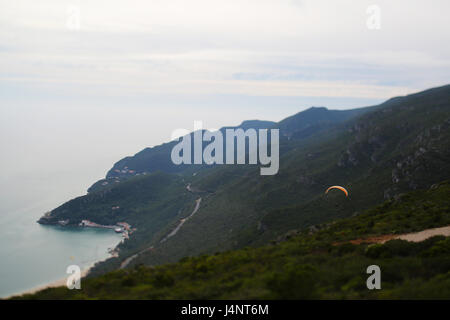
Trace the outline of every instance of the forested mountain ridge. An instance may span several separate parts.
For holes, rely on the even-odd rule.
[[[194,169],[187,166],[177,172],[148,172],[109,184],[71,201],[52,211],[46,222],[54,223],[62,219],[70,219],[74,224],[84,217],[100,223],[112,223],[124,220],[137,227],[135,234],[119,246],[119,258],[110,259],[97,270],[111,270],[120,266],[121,261],[143,250],[129,265],[146,264],[158,264],[177,261],[182,257],[265,244],[293,230],[298,230],[359,213],[383,201],[398,197],[403,192],[430,187],[434,183],[450,178],[450,85],[403,97],[391,99],[380,105],[348,111],[335,111],[322,108],[311,108],[278,123],[261,123],[262,127],[280,128],[280,170],[275,176],[261,176],[257,165],[198,166]],[[179,225],[179,221],[190,215],[198,198],[203,198],[197,213],[183,225],[178,233],[166,241],[160,242]],[[324,197],[324,190],[331,185],[344,185],[350,192],[349,198],[333,193]],[[120,212],[110,212],[113,206],[120,206]],[[166,143],[164,152],[166,156],[171,153]],[[140,171],[130,165],[127,170]]]
[[[229,126],[218,129],[224,134],[226,129],[235,129],[240,128],[244,130],[251,129],[267,129],[276,128],[280,130],[280,135],[285,138],[299,140],[303,140],[319,132],[329,130],[335,126],[353,117],[363,113],[369,110],[369,108],[364,108],[348,110],[329,110],[324,107],[312,107],[306,110],[289,117],[277,123],[272,121],[250,120],[244,121],[238,126]],[[182,164],[178,165],[173,164],[170,158],[171,150],[179,142],[175,140],[150,148],[145,148],[133,156],[126,157],[117,162],[107,173],[105,178],[97,182],[89,188],[88,193],[108,186],[116,181],[120,182],[136,175],[147,174],[157,171],[161,171],[169,173],[180,173],[187,172],[192,173],[192,170],[201,170],[210,166],[197,165],[195,166]]]

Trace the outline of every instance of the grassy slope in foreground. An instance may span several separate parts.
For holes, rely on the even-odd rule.
[[[21,298],[29,299],[219,299],[292,299],[315,298],[323,299],[430,298],[450,298],[450,237],[437,236],[418,243],[413,243],[401,240],[392,240],[384,244],[369,245],[365,244],[354,245],[349,243],[341,245],[332,245],[338,241],[389,233],[402,233],[421,230],[450,224],[450,182],[444,182],[425,191],[421,190],[406,194],[354,217],[340,220],[324,226],[314,234],[303,233],[278,244],[183,259],[178,263],[152,267],[138,266],[134,269],[117,271],[83,281],[82,290],[69,290],[63,287],[45,290],[33,295],[26,295]],[[382,273],[382,290],[367,290],[366,285],[366,267],[373,264],[379,265]]]

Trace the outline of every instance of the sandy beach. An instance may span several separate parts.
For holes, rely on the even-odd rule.
[[[58,287],[62,286],[66,286],[67,279],[71,275],[67,275],[67,277],[46,284],[40,285],[22,292],[13,294],[9,296],[1,298],[2,299],[8,299],[14,297],[21,296],[27,294],[32,294],[45,289],[50,288]],[[99,261],[86,268],[81,272],[81,278],[83,278],[88,274],[90,270],[96,263],[101,262]]]

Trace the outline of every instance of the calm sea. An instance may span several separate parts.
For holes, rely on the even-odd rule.
[[[67,228],[51,226],[43,226],[36,223],[37,219],[45,212],[68,200],[73,197],[76,184],[81,182],[76,179],[68,179],[68,175],[62,174],[49,176],[23,177],[16,176],[12,178],[0,180],[1,201],[0,202],[0,297],[4,297],[43,285],[67,277],[66,270],[69,265],[76,264],[83,270],[98,261],[109,257],[107,249],[117,245],[121,240],[121,236],[110,230],[87,228]]]

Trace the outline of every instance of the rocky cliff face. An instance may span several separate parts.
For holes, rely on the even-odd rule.
[[[376,111],[362,117],[348,128],[347,132],[351,137],[350,141],[342,152],[337,164],[340,168],[361,167],[386,168],[390,170],[391,178],[391,186],[384,190],[385,199],[391,198],[400,192],[429,187],[432,182],[441,179],[446,179],[450,177],[450,171],[448,165],[450,161],[450,106],[449,87],[447,86],[435,91],[430,90],[429,96],[423,93],[401,98],[392,99]]]

